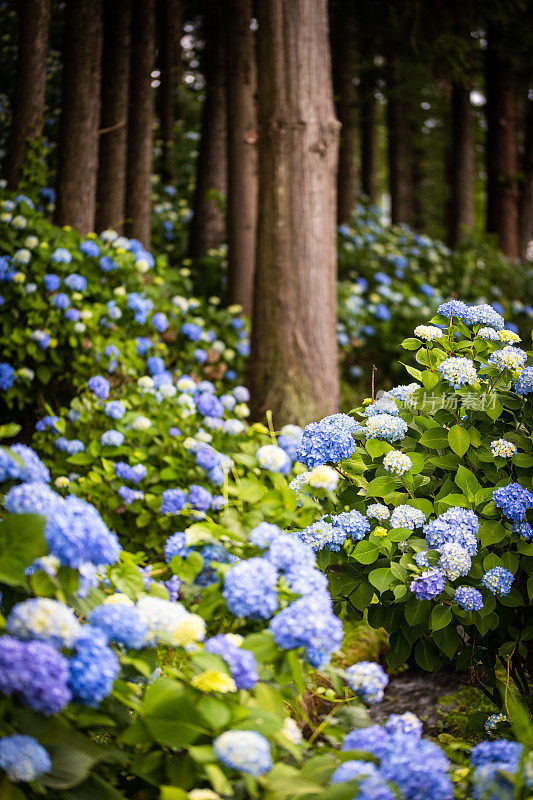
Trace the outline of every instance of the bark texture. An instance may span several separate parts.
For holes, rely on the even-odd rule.
[[[6,164],[6,178],[10,189],[16,188],[22,176],[22,168],[27,154],[27,142],[29,138],[38,139],[41,133],[45,108],[46,68],[50,22],[50,0],[27,0],[19,5],[19,24],[17,62],[10,134]]]
[[[155,58],[155,0],[132,0],[131,52],[128,127],[126,207],[126,224],[125,229],[128,236],[138,239],[145,247],[149,247],[151,227],[151,185],[153,138],[154,100],[154,90],[151,85],[151,74],[154,68]]]
[[[276,427],[288,422],[305,423],[336,411],[339,403],[336,331],[336,183],[339,125],[335,117],[332,95],[326,0],[258,0],[258,82],[259,144],[259,209],[257,255],[250,367],[254,417],[261,417],[268,408],[272,410]]]
[[[190,235],[189,254],[191,258],[199,258],[211,248],[218,248],[225,238],[225,214],[220,204],[227,191],[227,136],[226,113],[224,24],[220,7],[210,6],[205,19],[204,77],[206,82],[204,103],[202,113],[201,134],[196,173],[196,185],[193,202],[193,216]]]
[[[125,215],[128,107],[129,87],[130,53],[131,0],[104,0],[104,39],[102,69],[102,105],[100,121],[99,160],[97,194],[96,225],[97,232],[109,228],[121,231]]]
[[[401,96],[401,76],[397,65],[392,64],[389,69],[387,100],[388,165],[389,171],[389,187],[391,207],[391,220],[393,224],[402,223],[413,224],[414,219],[412,154],[409,122],[404,102]]]
[[[100,115],[100,93],[102,38],[102,0],[67,0],[65,16],[65,39],[63,61],[63,90],[58,142],[57,193],[55,220],[58,225],[70,225],[85,234],[95,228],[96,189],[98,166],[98,131]]]
[[[258,179],[257,170],[257,108],[256,101],[257,79],[254,33],[251,28],[252,10],[252,0],[226,0],[226,91],[227,113],[228,194],[227,205],[228,259],[228,275],[227,298],[229,303],[240,304],[247,314],[252,310],[256,244]]]
[[[515,78],[512,61],[504,55],[493,36],[489,32],[486,61],[487,122],[488,126],[486,146],[487,192],[487,231],[497,235],[500,248],[509,258],[516,259],[519,255],[518,199],[518,165],[515,84]]]
[[[355,83],[357,63],[355,24],[348,8],[343,12],[338,11],[335,35],[334,68],[334,86],[337,116],[341,125],[338,164],[337,193],[337,224],[344,224],[350,221],[355,207],[357,191],[357,167],[356,163],[357,145],[357,96]]]
[[[470,86],[459,83],[453,83],[451,90],[451,146],[448,158],[448,168],[450,195],[448,221],[448,243],[450,247],[455,248],[467,232],[473,228],[474,222],[474,132],[472,108],[470,101]]]
[[[361,72],[361,76],[359,89],[360,99],[361,170],[361,187],[363,192],[374,205],[378,202],[378,146],[376,118],[377,114],[377,106],[374,94],[375,88],[374,78],[371,72]]]
[[[174,127],[178,112],[178,99],[182,73],[180,42],[182,28],[181,9],[181,0],[160,0],[158,9],[159,15],[159,45],[158,62],[160,70],[159,109],[160,134],[162,142],[161,175],[163,182],[168,183],[175,179],[176,171],[175,162]]]
[[[520,195],[519,218],[520,244],[520,255],[522,259],[526,258],[529,243],[533,238],[533,99],[526,99],[526,103],[524,124],[525,128],[521,172],[523,177]]]

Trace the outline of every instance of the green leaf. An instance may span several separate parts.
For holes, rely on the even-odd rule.
[[[362,612],[370,605],[374,592],[373,588],[365,581],[361,581],[361,583],[353,590],[349,596],[349,599],[355,608]]]
[[[431,604],[429,600],[418,600],[413,597],[405,604],[404,613],[405,619],[409,626],[413,627],[416,625],[421,624],[426,622],[430,614]]]
[[[420,444],[431,449],[446,449],[448,446],[448,439],[446,431],[439,427],[440,428],[431,428],[423,433],[419,440]]]
[[[0,582],[11,586],[28,587],[28,581],[24,571],[36,559],[46,554],[48,550],[43,533],[44,523],[44,517],[30,514],[15,514],[6,516],[0,523]]]
[[[435,643],[446,656],[451,659],[455,654],[459,645],[460,640],[456,630],[453,625],[448,625],[447,627],[433,632],[432,637]]]
[[[402,341],[401,346],[405,349],[410,351],[419,349],[422,345],[421,341],[415,338],[407,338]]]
[[[362,564],[370,564],[377,560],[379,553],[378,545],[374,542],[367,540],[363,540],[357,543],[351,555],[355,560]]]
[[[140,712],[149,731],[156,741],[171,747],[181,748],[196,741],[201,735],[207,735],[209,731],[206,722],[192,701],[190,692],[182,686],[174,681],[167,678],[158,678],[147,690]]]
[[[415,648],[415,659],[418,665],[423,669],[430,672],[434,671],[440,667],[442,663],[430,642],[424,639],[418,641]]]
[[[433,631],[437,631],[448,626],[452,619],[452,612],[450,606],[438,605],[433,608],[433,609],[430,615],[430,627]]]
[[[394,578],[394,576],[390,568],[384,567],[386,568],[380,568],[373,570],[369,573],[369,582],[381,593],[387,591]]]
[[[439,381],[439,377],[437,373],[429,371],[430,370],[425,370],[422,374],[422,381],[425,388],[429,391],[435,387]]]
[[[185,790],[175,786],[160,786],[160,800],[188,800],[189,796]]]
[[[369,498],[373,497],[380,498],[385,497],[395,491],[396,491],[397,483],[395,479],[389,476],[381,476],[372,480],[368,485],[366,495]]]
[[[455,476],[454,481],[456,484],[462,491],[471,503],[474,501],[476,493],[481,490],[482,487],[472,471],[461,465],[460,465]]]
[[[466,453],[470,445],[470,437],[466,429],[458,425],[452,426],[448,432],[448,442],[451,448],[457,455],[462,456]]]
[[[375,439],[368,439],[365,445],[365,449],[373,459],[379,458],[392,449],[391,445],[387,442]]]

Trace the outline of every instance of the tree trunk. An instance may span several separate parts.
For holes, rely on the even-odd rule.
[[[181,0],[160,0],[159,7],[159,42],[160,46],[158,59],[160,71],[159,106],[160,136],[162,142],[161,175],[163,183],[171,183],[175,178],[176,174],[174,141],[175,135],[174,129],[178,105],[177,99],[182,73],[180,43],[182,29],[181,10]]]
[[[533,99],[526,99],[524,146],[521,171],[523,178],[520,195],[519,216],[520,246],[520,258],[525,259],[527,255],[529,242],[533,239]]]
[[[512,61],[502,53],[489,34],[486,61],[487,122],[488,126],[486,145],[487,192],[487,231],[497,235],[500,248],[511,260],[519,257],[518,202],[518,166],[517,159],[515,78]]]
[[[210,6],[205,21],[205,39],[204,62],[205,96],[202,114],[201,135],[196,172],[196,185],[193,202],[193,215],[190,234],[189,252],[190,258],[199,258],[210,249],[219,247],[225,238],[225,215],[221,206],[227,191],[227,136],[226,113],[224,28],[220,7]]]
[[[378,202],[378,147],[376,117],[377,107],[374,94],[375,86],[373,74],[361,71],[361,78],[359,87],[360,101],[361,163],[361,187],[363,192],[374,205]]]
[[[448,243],[451,248],[455,248],[467,232],[473,228],[474,222],[474,130],[472,109],[470,101],[470,86],[460,83],[453,83],[451,90],[451,144],[448,159],[448,168],[450,195],[448,217]]]
[[[339,405],[336,329],[336,185],[339,124],[335,118],[332,93],[326,0],[258,0],[258,65],[259,163],[259,208],[257,254],[250,367],[254,417],[258,418],[271,408],[276,426],[287,422],[304,423],[336,411]]]
[[[19,5],[19,26],[17,60],[10,135],[6,165],[6,178],[10,189],[16,188],[22,176],[22,169],[26,156],[28,139],[38,139],[41,134],[45,107],[46,68],[50,22],[50,0],[27,0]]]
[[[356,202],[357,186],[357,168],[356,163],[357,141],[357,113],[355,84],[357,61],[356,42],[353,17],[348,9],[343,14],[339,9],[335,15],[336,21],[334,62],[334,87],[337,116],[341,124],[338,163],[337,190],[337,224],[344,224],[349,222],[353,214]]]
[[[138,239],[145,247],[149,247],[151,227],[151,190],[154,102],[154,91],[151,84],[155,58],[155,0],[132,0],[131,54],[128,126],[126,209],[126,232],[128,236]]]
[[[129,87],[130,51],[131,0],[104,0],[104,40],[102,70],[102,105],[100,121],[99,162],[97,193],[96,228],[99,231],[110,228],[120,231],[125,217],[128,105]]]
[[[257,77],[254,34],[251,28],[252,10],[252,0],[227,0],[226,11],[226,71],[228,186],[227,217],[228,243],[228,278],[227,295],[228,303],[241,305],[246,313],[252,312],[257,220],[257,114],[256,99]]]
[[[58,142],[57,190],[55,221],[58,225],[70,225],[83,234],[93,230],[95,225],[96,190],[98,163],[98,130],[100,115],[100,95],[102,36],[102,6],[100,0],[66,0],[65,37],[63,64],[63,90]]]
[[[411,143],[411,137],[405,99],[401,97],[401,79],[398,68],[395,64],[390,70],[388,83],[387,110],[389,183],[391,209],[391,220],[393,224],[402,223],[413,224],[414,213],[412,181],[413,177]]]

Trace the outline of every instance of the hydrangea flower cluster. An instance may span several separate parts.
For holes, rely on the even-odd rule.
[[[533,494],[524,488],[518,483],[511,483],[506,486],[495,489],[492,496],[495,503],[502,511],[504,515],[515,522],[521,522],[524,518],[529,508],[533,507]]]
[[[461,586],[456,589],[454,598],[457,603],[463,610],[470,611],[477,611],[484,607],[482,593],[472,587]]]
[[[255,657],[252,652],[241,647],[242,642],[241,638],[231,634],[221,634],[208,639],[205,643],[205,651],[216,654],[222,657],[228,666],[237,689],[251,689],[258,681],[257,663]]]
[[[120,667],[117,657],[107,645],[107,637],[105,633],[97,628],[89,626],[83,626],[82,631],[76,642],[75,653],[70,660],[69,669],[69,686],[72,692],[73,698],[76,702],[95,708],[106,697],[111,693],[114,682],[118,676]]]
[[[411,582],[410,587],[411,590],[419,600],[431,600],[441,593],[445,584],[445,577],[443,573],[439,568],[424,571]]]
[[[521,371],[517,380],[514,385],[514,390],[518,395],[523,396],[533,392],[533,367],[524,367]]]
[[[516,445],[502,438],[491,441],[490,446],[491,452],[494,457],[511,458],[517,453],[517,449]]]
[[[331,515],[330,518],[323,517],[298,533],[300,539],[316,551],[325,547],[334,552],[338,552],[346,540],[350,538],[355,541],[361,540],[370,529],[370,525],[367,519],[356,509],[336,515]]]
[[[522,747],[520,743],[503,739],[497,739],[493,741],[484,741],[474,747],[471,752],[470,763],[474,768],[473,781],[473,794],[474,800],[512,800],[515,794],[515,789],[512,778],[519,770],[522,753]]]
[[[418,325],[414,330],[414,334],[425,341],[432,342],[441,339],[443,335],[443,333],[441,329],[435,326],[427,325]]]
[[[284,475],[288,473],[292,467],[292,463],[286,451],[274,444],[261,446],[257,451],[256,456],[259,464],[262,468],[274,473],[280,473]]]
[[[410,458],[400,450],[392,450],[385,454],[383,461],[383,465],[386,471],[396,475],[400,476],[412,468],[412,462]]]
[[[477,379],[477,372],[470,359],[462,357],[450,357],[441,362],[438,367],[438,371],[441,377],[449,383],[449,385],[456,389],[463,385],[472,385]]]
[[[375,503],[368,506],[366,510],[366,514],[368,518],[375,519],[379,521],[387,521],[390,517],[390,512],[388,508],[384,505],[379,503]]]
[[[223,732],[215,741],[213,745],[216,757],[225,765],[232,769],[257,777],[270,771],[273,765],[270,745],[267,739],[256,731],[237,730]]]
[[[331,653],[338,649],[342,643],[343,633],[343,627],[341,621],[333,614],[331,600],[327,593],[306,595],[293,602],[272,618],[269,627],[277,644],[284,649],[304,647],[307,659],[312,666],[319,668],[326,665],[329,661]]]
[[[402,439],[407,434],[407,424],[401,417],[392,415],[388,413],[378,413],[368,418],[365,423],[364,432],[368,439],[374,438],[383,439],[392,443]]]
[[[467,575],[471,567],[471,558],[467,550],[454,542],[450,542],[445,544],[439,549],[440,555],[438,566],[450,581],[456,580],[459,576],[463,576]]]
[[[350,687],[362,700],[366,704],[370,705],[382,701],[384,696],[384,691],[389,682],[389,678],[378,663],[365,661],[361,661],[349,667],[346,671],[346,679]]]
[[[392,529],[403,528],[413,530],[418,527],[420,527],[426,522],[426,516],[421,510],[405,504],[401,504],[394,509],[390,517],[390,524]]]
[[[485,573],[481,580],[482,585],[496,595],[504,596],[509,594],[514,578],[513,574],[508,570],[502,567],[496,566]]]
[[[305,427],[297,456],[298,460],[309,468],[328,463],[337,463],[343,459],[351,456],[355,448],[355,441],[352,434],[360,429],[360,425],[352,418],[345,414],[334,414],[323,419],[319,422],[310,424]]]
[[[89,623],[103,631],[109,640],[133,649],[139,649],[145,646],[148,635],[148,626],[137,608],[131,603],[125,602],[104,603],[92,609],[88,616]]]
[[[71,692],[68,685],[69,675],[69,661],[50,644],[46,642],[34,641],[24,642],[7,635],[0,638],[0,692],[6,696],[17,695],[23,704],[36,711],[48,716],[58,713],[67,705],[71,698]]]
[[[13,783],[34,781],[51,770],[52,764],[50,757],[46,749],[31,736],[18,734],[14,734],[0,739],[0,768],[5,771],[9,780]]]
[[[501,370],[509,369],[510,370],[520,370],[527,358],[526,352],[519,348],[511,346],[505,346],[502,350],[494,351],[490,356],[488,362],[491,365],[495,366]]]
[[[427,545],[431,549],[440,551],[443,546],[453,543],[464,549],[471,556],[476,555],[478,546],[477,535],[479,528],[479,522],[475,512],[459,507],[452,507],[434,520],[430,520],[423,529]]]
[[[278,581],[278,574],[275,566],[264,558],[251,558],[236,565],[225,574],[223,595],[230,611],[239,617],[262,618],[269,619],[278,607],[277,585]]]
[[[7,629],[10,634],[20,639],[36,639],[48,642],[58,648],[73,646],[81,632],[81,626],[72,609],[64,604],[49,598],[35,597],[16,604],[12,609],[7,619]]]

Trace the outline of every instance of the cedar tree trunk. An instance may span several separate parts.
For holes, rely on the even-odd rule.
[[[356,41],[353,18],[348,8],[344,13],[338,12],[336,16],[334,71],[336,110],[341,125],[338,162],[337,193],[337,224],[344,224],[349,222],[353,214],[356,202],[357,186],[357,168],[356,163],[357,141],[357,114],[355,81],[357,62]]]
[[[227,211],[228,248],[228,276],[227,297],[228,303],[241,305],[246,313],[252,312],[257,220],[257,114],[256,99],[257,79],[254,34],[251,28],[252,10],[252,0],[226,0],[226,85],[227,121],[228,192]]]
[[[373,74],[362,70],[359,89],[360,95],[360,121],[361,143],[361,187],[363,192],[374,205],[378,202],[378,147],[376,118],[377,106],[374,94],[375,87]]]
[[[199,258],[210,249],[219,247],[225,238],[225,215],[221,205],[227,191],[227,137],[224,26],[220,8],[211,6],[205,20],[204,72],[205,82],[205,97],[202,113],[201,134],[196,172],[196,185],[193,202],[193,215],[190,234],[189,252],[190,258]]]
[[[526,99],[525,120],[524,149],[522,160],[522,168],[523,180],[521,188],[519,213],[520,245],[520,255],[522,259],[526,258],[529,243],[533,238],[533,99]]]
[[[489,35],[486,56],[487,129],[486,151],[487,189],[487,231],[497,234],[499,245],[503,252],[511,259],[519,257],[518,192],[518,160],[516,136],[516,112],[515,79],[512,61],[504,55]]]
[[[104,40],[102,70],[102,105],[100,123],[99,162],[97,194],[96,225],[97,232],[110,228],[120,231],[125,217],[128,106],[129,88],[130,51],[131,0],[104,0]]]
[[[465,233],[472,229],[474,224],[474,130],[472,109],[470,101],[470,86],[460,83],[453,83],[451,91],[451,145],[448,160],[448,169],[450,192],[448,219],[448,243],[451,248],[456,248]]]
[[[102,37],[102,0],[66,0],[65,37],[63,64],[63,90],[58,142],[57,191],[55,222],[59,225],[70,225],[84,235],[95,228],[96,189],[98,166],[98,130],[100,115],[100,96]]]
[[[128,131],[126,195],[126,232],[128,236],[138,239],[145,247],[149,247],[151,227],[151,187],[154,107],[154,90],[151,85],[155,59],[155,0],[132,0],[131,50]]]
[[[174,160],[175,156],[174,139],[175,135],[174,128],[177,113],[179,88],[182,74],[180,43],[182,29],[181,10],[181,0],[159,0],[159,45],[158,62],[160,70],[159,106],[160,135],[162,142],[161,175],[163,183],[169,183],[175,179],[176,171]]]
[[[411,135],[405,100],[401,95],[401,80],[397,66],[392,65],[389,74],[387,104],[389,187],[391,207],[391,220],[393,224],[402,223],[412,224],[414,215],[412,178],[413,180]]]
[[[50,0],[26,0],[19,4],[19,27],[17,60],[10,135],[6,165],[6,176],[9,188],[14,190],[20,181],[27,150],[27,138],[38,139],[41,134],[45,107],[46,67],[50,21]]]
[[[254,414],[257,419],[271,408],[276,426],[290,422],[305,423],[338,410],[339,400],[336,331],[336,185],[339,128],[333,104],[326,0],[258,0],[258,19],[259,215],[250,372]]]

